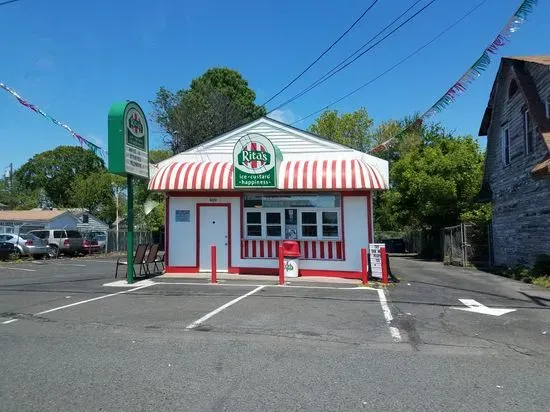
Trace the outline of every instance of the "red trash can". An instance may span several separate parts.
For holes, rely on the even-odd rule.
[[[299,243],[295,241],[283,241],[282,243],[284,262],[284,273],[285,277],[299,277],[299,257],[301,256]]]

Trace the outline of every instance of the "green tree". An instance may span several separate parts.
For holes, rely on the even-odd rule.
[[[415,135],[412,131],[408,139],[397,143],[397,149],[390,163],[390,176],[391,188],[377,197],[377,226],[383,230],[392,230],[405,228],[418,229],[437,229],[460,222],[462,214],[476,210],[475,198],[480,188],[484,156],[477,142],[471,137],[455,137],[447,133],[438,124],[417,129]]]
[[[256,95],[250,88],[247,81],[237,71],[226,68],[211,68],[198,78],[193,79],[189,88],[173,93],[162,86],[158,91],[155,100],[151,102],[153,109],[152,117],[168,135],[165,143],[169,146],[173,153],[179,153],[197,145],[210,138],[230,130],[238,126],[254,120],[266,114],[265,108],[255,104]]]
[[[324,111],[309,128],[311,132],[326,138],[340,144],[342,144],[360,151],[366,151],[373,146],[374,140],[370,132],[373,121],[369,117],[366,109],[361,108],[352,113],[344,113],[339,115],[337,110]]]
[[[73,182],[80,176],[85,177],[93,173],[106,171],[103,160],[89,150],[73,146],[60,146],[55,149],[37,154],[14,173],[16,179],[21,188],[26,192],[33,192],[42,188],[46,195],[53,203],[54,207],[75,207],[71,190]]]
[[[140,230],[158,230],[164,223],[164,195],[161,193],[152,192],[148,190],[148,182],[144,180],[137,180],[135,186],[135,195],[134,199],[135,205],[135,221],[136,227]],[[152,164],[158,163],[172,156],[172,153],[167,150],[151,150],[149,154],[149,159]],[[153,207],[149,213],[146,213],[146,207]]]
[[[99,172],[94,172],[88,175],[77,175],[71,186],[71,202],[75,207],[87,209],[92,214],[104,221],[109,223],[114,221],[114,213],[113,213],[115,198],[114,199],[113,175],[104,171]]]

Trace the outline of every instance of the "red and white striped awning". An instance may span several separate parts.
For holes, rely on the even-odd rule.
[[[280,166],[278,178],[278,189],[288,191],[298,190],[302,191],[337,190],[367,190],[386,189],[387,185],[382,176],[375,166],[366,163],[358,159],[331,159],[329,160],[299,160],[283,161]],[[163,166],[154,173],[149,183],[149,189],[155,191],[175,191],[186,190],[217,191],[233,189],[233,166],[231,162],[173,162]]]
[[[233,190],[233,165],[229,162],[175,162],[164,165],[157,170],[149,182],[149,189],[155,191],[204,190]]]
[[[278,188],[284,190],[346,190],[385,189],[386,185],[382,176],[376,168],[358,159],[332,159],[330,160],[315,160],[283,161],[281,165],[279,173]]]

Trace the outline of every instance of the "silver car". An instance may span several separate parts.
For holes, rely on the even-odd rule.
[[[0,242],[8,242],[14,244],[16,254],[22,256],[30,256],[34,258],[39,258],[44,257],[50,253],[50,249],[47,243],[41,239],[31,234],[25,234],[19,235],[8,233],[0,234]]]

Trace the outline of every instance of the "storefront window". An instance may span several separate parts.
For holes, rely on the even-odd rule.
[[[266,221],[267,237],[276,237],[280,238],[282,234],[282,221],[280,212],[266,212]]]
[[[338,212],[322,212],[322,233],[323,237],[338,237],[339,233],[338,232]]]
[[[317,237],[317,212],[301,212],[301,221],[302,237]]]
[[[247,222],[246,220],[247,236],[250,237],[262,237],[261,212],[247,212],[246,215]]]
[[[305,239],[337,239],[340,235],[340,216],[341,198],[339,194],[299,195],[295,196],[283,195],[246,194],[244,198],[245,226],[245,234],[247,238],[257,238],[292,239],[296,240]]]

